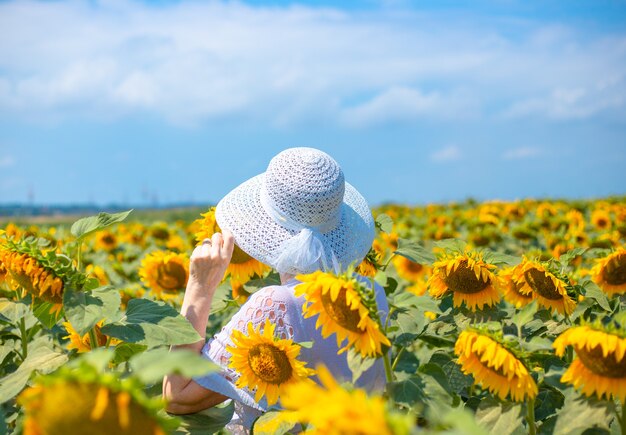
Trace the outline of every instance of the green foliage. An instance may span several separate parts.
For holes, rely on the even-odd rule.
[[[71,226],[71,233],[76,238],[78,242],[95,232],[106,228],[114,224],[124,221],[133,210],[128,210],[128,211],[112,214],[101,212],[96,216],[92,216],[80,219]]]

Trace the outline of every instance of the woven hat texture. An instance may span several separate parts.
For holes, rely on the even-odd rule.
[[[271,160],[265,173],[256,176],[243,183],[226,195],[216,206],[216,219],[219,226],[232,232],[239,247],[251,256],[283,273],[298,274],[328,269],[333,265],[342,269],[353,263],[360,263],[370,249],[374,236],[374,222],[368,204],[355,188],[345,181],[343,172],[337,162],[325,152],[311,148],[291,148],[280,153]],[[298,250],[314,249],[304,243],[300,243],[300,239],[310,242],[322,252],[319,260],[308,264],[296,261],[286,261],[283,254],[286,250],[290,257],[306,257],[307,252],[292,252]]]

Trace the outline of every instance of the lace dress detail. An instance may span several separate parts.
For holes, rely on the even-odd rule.
[[[247,433],[255,419],[267,409],[267,403],[264,397],[258,404],[254,399],[254,392],[246,388],[238,388],[234,385],[239,376],[237,372],[227,367],[231,356],[225,347],[234,345],[231,338],[234,329],[247,334],[248,323],[252,323],[255,329],[262,327],[268,318],[276,327],[275,332],[278,337],[298,342],[313,341],[311,349],[302,348],[299,359],[307,362],[307,367],[313,368],[323,363],[340,382],[350,381],[352,377],[345,354],[337,355],[338,347],[334,335],[324,340],[315,326],[317,316],[307,319],[302,316],[303,297],[296,298],[292,289],[300,282],[291,279],[286,285],[266,287],[253,294],[221,331],[208,341],[202,349],[202,355],[221,367],[221,371],[202,377],[195,378],[196,382],[206,388],[233,399],[235,403],[235,414],[227,429],[236,434]],[[371,390],[383,390],[385,383],[384,366],[379,359],[373,367],[366,371],[357,382],[358,386]],[[383,289],[376,285],[377,301],[383,320],[388,309]]]

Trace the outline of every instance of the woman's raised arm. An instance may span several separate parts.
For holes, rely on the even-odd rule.
[[[230,232],[224,231],[223,235],[219,233],[215,233],[210,241],[206,240],[199,246],[194,249],[190,261],[190,273],[181,310],[181,314],[186,317],[203,339],[192,344],[171,347],[173,352],[179,349],[189,349],[199,354],[205,342],[206,327],[213,297],[216,289],[223,277],[231,258],[234,246],[234,238]],[[174,414],[184,414],[193,413],[213,406],[225,400],[225,396],[204,388],[192,380],[179,375],[172,374],[164,377],[163,384],[163,396],[167,403],[167,411]]]

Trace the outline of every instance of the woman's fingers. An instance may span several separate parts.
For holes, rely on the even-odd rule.
[[[234,237],[230,231],[224,229],[223,236],[223,244],[222,248],[220,252],[222,259],[226,260],[230,260],[232,256],[233,251],[234,247]]]
[[[223,242],[223,238],[222,234],[218,232],[218,233],[213,234],[211,241],[211,248],[210,252],[212,256],[219,257],[219,255]]]

